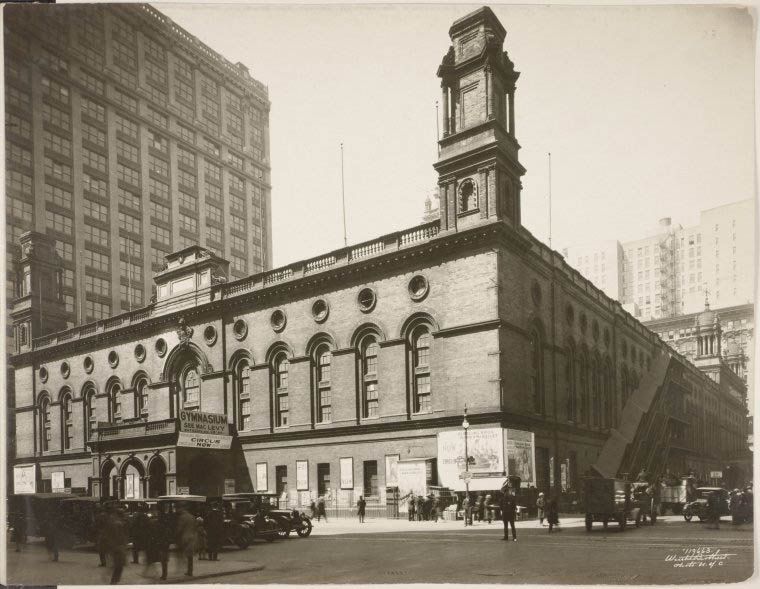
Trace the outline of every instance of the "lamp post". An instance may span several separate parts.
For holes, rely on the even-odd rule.
[[[464,416],[463,420],[462,425],[464,432],[465,458],[465,477],[466,493],[466,497],[469,497],[469,464],[468,441],[468,433],[469,423],[467,419],[467,407],[465,403],[464,412]]]

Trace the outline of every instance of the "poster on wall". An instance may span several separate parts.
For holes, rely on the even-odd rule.
[[[309,487],[308,478],[308,461],[304,460],[296,461],[296,487],[298,491],[308,491]]]
[[[427,491],[427,475],[426,458],[419,459],[399,460],[397,465],[399,494],[400,497],[405,497],[412,493],[415,495],[425,495]]]
[[[136,497],[135,492],[135,481],[136,475],[132,473],[125,474],[125,498],[131,499]]]
[[[263,463],[256,463],[256,491],[268,491],[268,482],[267,463],[265,462]]]
[[[505,430],[506,438],[506,450],[508,465],[507,471],[510,476],[519,476],[521,479],[521,486],[536,485],[535,468],[535,451],[534,436],[533,432],[511,429]]]
[[[551,456],[549,462],[549,486],[552,491],[554,489],[555,481],[555,461],[554,456]]]
[[[14,466],[14,494],[35,493],[36,491],[36,466],[33,465]]]
[[[567,485],[568,477],[568,466],[567,461],[560,462],[560,478],[561,490],[566,493],[568,489],[568,483]]]
[[[52,492],[64,492],[65,484],[65,475],[64,471],[55,471],[51,473],[51,484]]]
[[[467,469],[465,463],[465,436],[463,428],[438,433],[438,456],[437,461],[439,481],[441,485],[457,491],[464,491],[466,487],[463,477],[465,470],[471,474],[469,490],[488,490],[500,488],[505,478],[504,445],[504,430],[500,428],[476,428],[467,430],[467,453],[470,457]]]
[[[340,458],[340,489],[353,489],[353,458],[349,457],[347,458]]]
[[[386,487],[398,487],[398,463],[401,455],[396,454],[394,455],[385,455],[385,473]]]

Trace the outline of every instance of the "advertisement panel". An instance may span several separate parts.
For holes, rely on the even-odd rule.
[[[469,485],[470,490],[488,490],[500,488],[505,478],[504,447],[504,430],[500,428],[472,428],[467,431],[467,452],[469,456],[469,467],[465,469],[465,437],[463,429],[438,432],[438,473],[441,485],[457,491],[464,491],[466,487],[463,473],[470,472]]]
[[[403,497],[407,495],[411,492],[417,495],[426,495],[427,487],[426,483],[427,479],[426,458],[418,459],[402,460],[398,461],[398,478],[399,496]]]
[[[267,463],[256,463],[256,490],[262,492],[268,490],[268,482],[267,467]]]
[[[308,480],[308,461],[304,460],[296,461],[296,487],[298,491],[308,491],[309,487]]]
[[[14,494],[35,493],[36,491],[36,465],[23,465],[14,467]]]
[[[511,429],[505,430],[506,440],[506,450],[508,465],[507,471],[509,475],[521,477],[521,486],[536,485],[535,466],[535,449],[534,436],[533,432]]]
[[[177,445],[183,447],[214,449],[230,449],[232,437],[229,433],[229,428],[226,415],[196,411],[180,410],[179,415],[180,432],[178,438]]]
[[[353,489],[353,458],[349,457],[347,458],[340,458],[340,489]]]
[[[385,473],[386,487],[398,487],[398,463],[401,456],[397,454],[395,455],[386,455],[385,460]]]
[[[51,484],[52,492],[64,492],[65,484],[65,475],[64,471],[55,471],[51,473]]]

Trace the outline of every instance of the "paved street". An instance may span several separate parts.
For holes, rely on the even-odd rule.
[[[688,524],[680,517],[668,516],[653,528],[629,529],[621,534],[611,525],[606,533],[600,527],[587,534],[580,518],[564,518],[562,532],[551,535],[535,521],[518,523],[518,543],[501,541],[501,524],[477,524],[472,528],[464,528],[461,522],[420,522],[369,520],[363,526],[352,520],[336,520],[317,524],[310,539],[293,538],[269,544],[258,542],[247,550],[226,549],[218,563],[197,562],[195,582],[217,583],[417,583],[421,582],[494,583],[585,583],[621,584],[730,582],[744,580],[752,574],[752,527],[735,528],[726,520],[717,532],[697,523]],[[20,555],[10,551],[8,569],[10,582],[29,584],[107,583],[109,571],[95,566],[98,557],[89,549],[83,548],[62,552],[59,564],[50,562],[42,545],[31,545]],[[143,565],[126,566],[123,584],[156,583],[157,569],[146,571]],[[187,582],[179,563],[170,564],[170,582]]]

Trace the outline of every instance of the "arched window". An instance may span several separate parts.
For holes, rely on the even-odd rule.
[[[238,423],[240,431],[250,430],[252,426],[251,413],[250,368],[247,362],[241,362],[238,368],[237,375],[238,411]]]
[[[331,394],[331,352],[327,345],[322,345],[317,350],[315,354],[315,395],[317,406],[317,421],[320,423],[329,423],[332,419]]]
[[[183,409],[192,411],[196,411],[200,410],[200,380],[198,372],[195,368],[190,368],[185,373],[183,381]]]
[[[626,366],[623,366],[621,372],[621,384],[622,404],[623,409],[627,402],[629,393],[628,386],[628,372]]]
[[[593,356],[590,363],[591,404],[591,422],[594,427],[598,427],[600,414],[599,407],[600,402],[599,381],[599,369],[598,360]]]
[[[578,390],[580,399],[579,400],[579,421],[582,423],[588,423],[588,362],[585,352],[582,351],[579,355],[578,362]]]
[[[566,409],[567,419],[570,421],[575,421],[577,414],[577,403],[575,373],[575,352],[573,346],[568,346],[566,353],[565,373],[566,393],[567,394]]]
[[[426,326],[421,326],[412,334],[413,383],[413,409],[414,413],[426,413],[432,411],[431,398],[432,394],[431,385],[430,359],[431,337],[429,330]]]
[[[110,413],[109,417],[109,421],[113,423],[118,423],[122,421],[121,406],[121,387],[118,383],[114,383],[109,390],[109,409]]]
[[[615,393],[611,362],[607,359],[604,368],[604,390],[603,394],[605,411],[605,422],[604,427],[611,428],[617,426],[617,397]]]
[[[379,348],[377,339],[373,334],[363,339],[360,345],[361,378],[362,394],[362,417],[367,418],[371,418],[379,416],[378,362],[378,354]]]
[[[529,355],[530,377],[530,390],[532,398],[533,408],[536,413],[543,414],[545,409],[545,403],[543,387],[542,360],[542,350],[540,337],[536,330],[532,330],[529,337]]]
[[[51,428],[50,399],[44,395],[40,401],[39,409],[40,423],[40,447],[43,452],[50,450],[51,432]]]
[[[135,389],[134,393],[135,397],[135,416],[142,417],[148,417],[148,383],[146,378],[140,378],[135,385]]]
[[[71,393],[65,393],[61,399],[61,407],[62,445],[65,451],[73,448],[73,405]]]
[[[88,388],[83,395],[84,420],[85,436],[85,444],[91,439],[97,426],[96,396],[94,388]]]
[[[274,373],[273,377],[274,383],[275,411],[275,422],[277,427],[283,427],[288,426],[289,422],[288,376],[289,366],[289,361],[284,353],[280,353],[275,358],[273,364]]]

